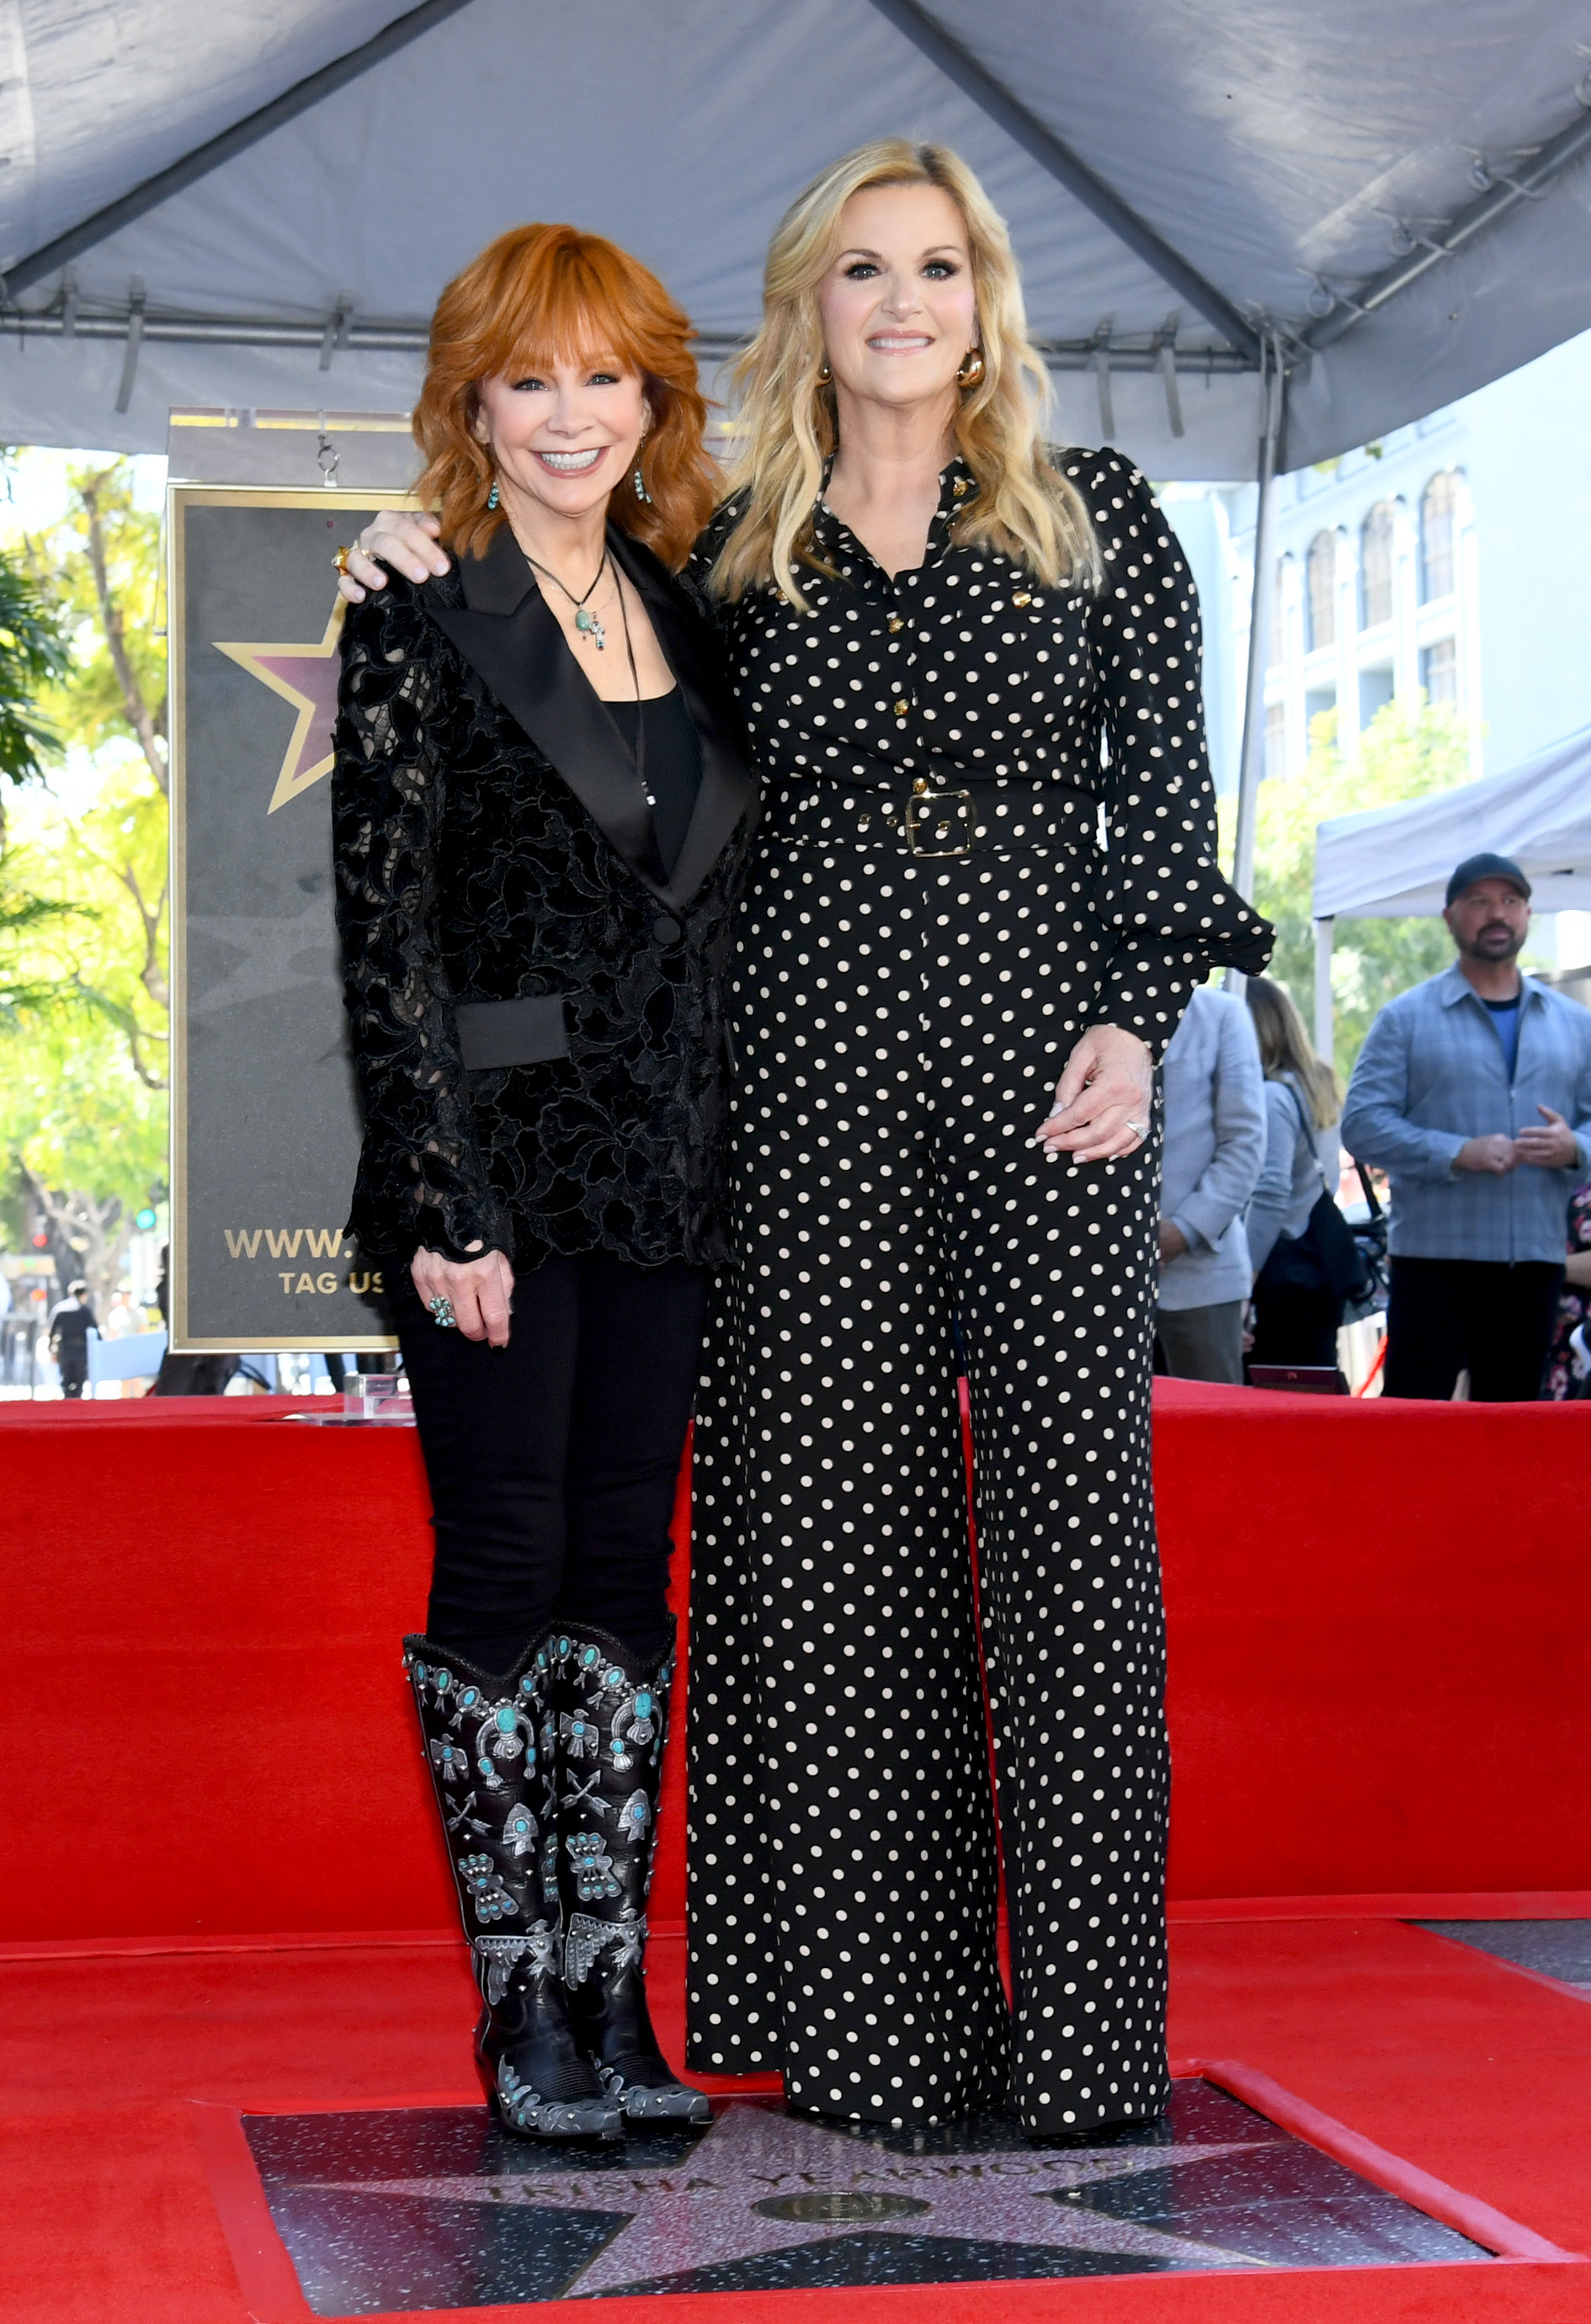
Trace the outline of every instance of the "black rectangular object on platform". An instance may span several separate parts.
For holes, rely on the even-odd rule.
[[[333,904],[329,770],[340,617],[333,558],[383,507],[408,504],[395,493],[174,484],[170,491],[173,904],[171,1343],[177,1351],[391,1348],[376,1299],[382,1284],[340,1232],[348,1211],[361,1133],[347,1047]]]

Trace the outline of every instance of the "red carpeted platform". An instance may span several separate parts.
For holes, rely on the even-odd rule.
[[[8,1678],[0,1703],[6,1765],[1,2037],[7,2051],[0,2316],[232,2324],[247,2313],[205,2178],[192,2099],[264,2109],[473,2099],[463,2041],[471,2009],[399,1670],[397,1637],[421,1618],[428,1545],[423,1483],[412,1432],[305,1425],[273,1399],[0,1409]],[[1585,2002],[1396,1921],[1486,1913],[1475,1892],[1540,1892],[1512,1910],[1591,1914],[1586,1495],[1591,1408],[1367,1405],[1160,1384],[1156,1452],[1171,1643],[1177,1970],[1174,2046],[1184,2058],[1230,2060],[1567,2250],[1591,2251],[1591,2019]],[[624,2315],[1117,2318],[1591,2319],[1591,2267],[1508,2261],[1473,2268],[1105,2280],[618,2302]],[[659,1927],[679,1922],[683,1883],[676,1815],[653,1894]],[[659,1995],[677,2027],[678,1943],[656,1947]]]
[[[1157,1383],[1156,1461],[1170,1628],[1175,1794],[1171,1892],[1175,1898],[1591,1887],[1587,1753],[1591,1691],[1586,1479],[1591,1472],[1591,1406],[1424,1406],[1280,1396]],[[422,1621],[429,1543],[423,1475],[412,1431],[302,1425],[285,1401],[260,1398],[0,1407],[7,1629],[29,1676],[0,1694],[0,1750],[21,1771],[57,1724],[63,1685],[114,1710],[117,1744],[92,1755],[97,1934],[445,1928],[452,1910],[410,1722],[397,1640]],[[24,1782],[8,1786],[3,1860],[29,1869],[0,1895],[0,1939],[74,1935],[83,1833]],[[654,1896],[660,1924],[683,1914],[677,1784]],[[321,1773],[353,1766],[376,1849],[347,1847],[345,1789]],[[226,1846],[217,1846],[216,1796],[227,1799]]]

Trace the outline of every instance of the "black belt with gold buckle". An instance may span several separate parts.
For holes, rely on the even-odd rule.
[[[972,853],[979,832],[976,811],[970,789],[932,790],[920,777],[905,804],[902,820],[902,834],[909,853],[929,859],[963,857]]]
[[[1096,844],[1098,803],[1092,791],[1055,781],[974,778],[959,788],[935,788],[920,776],[904,801],[873,788],[824,787],[772,810],[768,829],[772,838],[782,824],[791,838],[804,843],[877,844],[869,835],[879,824],[902,850],[918,861],[962,859],[975,853],[1059,845],[1091,847]]]

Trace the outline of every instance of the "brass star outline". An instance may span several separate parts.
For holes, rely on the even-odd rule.
[[[298,714],[267,810],[270,815],[302,795],[333,769],[335,752],[317,747],[329,742],[331,721],[335,719],[338,648],[347,604],[339,595],[319,643],[282,641],[213,641],[215,650],[228,657],[294,707]],[[304,683],[294,683],[293,670],[302,670]]]

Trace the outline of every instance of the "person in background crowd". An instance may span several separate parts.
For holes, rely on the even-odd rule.
[[[1337,1121],[1341,1107],[1334,1070],[1313,1048],[1295,1004],[1283,987],[1265,977],[1247,979],[1246,998],[1265,1078],[1266,1154],[1244,1222],[1254,1277],[1254,1325],[1251,1363],[1334,1367],[1344,1301],[1327,1289],[1308,1290],[1262,1282],[1266,1263],[1280,1238],[1302,1236],[1323,1189],[1335,1196],[1341,1171]]]
[[[1384,1392],[1390,1396],[1449,1398],[1465,1368],[1475,1400],[1536,1400],[1562,1286],[1568,1194],[1591,1163],[1591,1013],[1520,973],[1516,961],[1531,926],[1530,883],[1515,862],[1485,853],[1460,862],[1448,884],[1445,918],[1459,956],[1446,971],[1392,1001],[1373,1023],[1353,1075],[1342,1129],[1357,1159],[1386,1169],[1392,1181],[1391,1280]]]
[[[1577,1188],[1568,1204],[1568,1258],[1546,1370],[1545,1396],[1552,1400],[1568,1400],[1582,1393],[1582,1384],[1576,1375],[1570,1339],[1576,1329],[1591,1319],[1591,1184]]]
[[[79,1278],[69,1285],[67,1298],[55,1308],[50,1321],[50,1353],[58,1365],[63,1397],[80,1399],[88,1374],[88,1332],[98,1326],[87,1282]]]
[[[1241,1386],[1243,1315],[1253,1269],[1242,1216],[1265,1158],[1267,1111],[1260,1055],[1250,1014],[1240,1001],[1207,984],[1195,990],[1163,1060],[1163,1140],[1159,1246],[1161,1263],[1156,1333],[1158,1361],[1169,1375]]]

